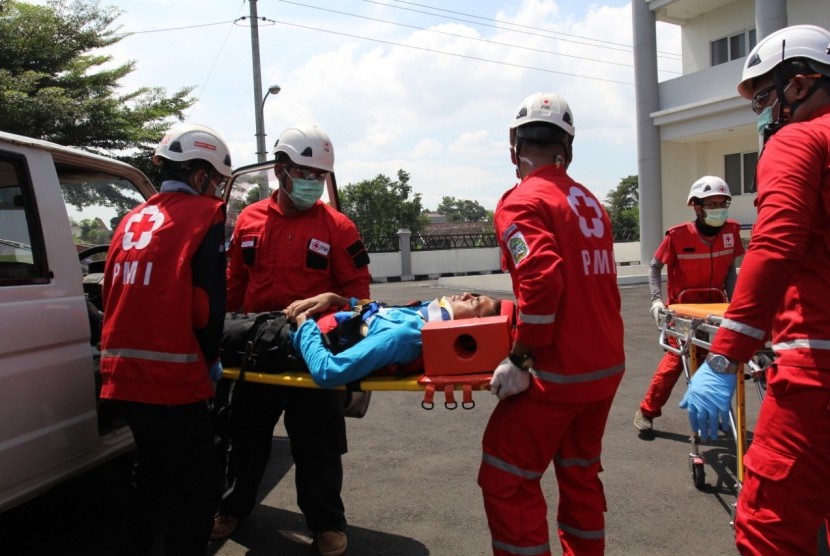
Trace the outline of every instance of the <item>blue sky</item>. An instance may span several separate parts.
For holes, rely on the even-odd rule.
[[[258,0],[259,30],[263,94],[271,84],[280,84],[282,92],[269,96],[263,109],[268,150],[285,127],[304,121],[315,122],[329,132],[334,144],[339,185],[383,175],[395,176],[399,167],[410,173],[414,191],[421,194],[425,208],[435,209],[444,195],[475,200],[492,210],[503,191],[516,181],[508,153],[507,126],[521,100],[531,92],[557,92],[569,102],[576,121],[575,157],[570,173],[602,199],[624,177],[636,173],[636,140],[630,7],[628,1],[536,0],[437,1],[367,0]],[[232,22],[250,14],[250,3],[240,0],[100,0],[124,11],[117,21],[130,35],[110,50],[118,61],[135,60],[137,70],[122,81],[128,91],[139,86],[163,86],[170,92],[185,86],[194,86],[199,102],[187,112],[188,121],[217,128],[231,146],[234,166],[256,162],[255,117],[249,20]],[[667,25],[657,30],[661,50],[668,53],[658,59],[661,80],[680,75],[679,30]]]

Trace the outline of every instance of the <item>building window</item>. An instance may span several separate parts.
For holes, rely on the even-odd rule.
[[[710,42],[711,60],[711,65],[713,66],[744,57],[746,56],[756,43],[756,32],[754,28],[749,30]]]
[[[734,196],[745,194],[750,194],[755,192],[754,182],[755,176],[755,172],[758,159],[758,152],[750,152],[746,153],[741,153],[729,154],[724,156],[724,168],[725,166],[724,178],[730,188],[731,195]]]

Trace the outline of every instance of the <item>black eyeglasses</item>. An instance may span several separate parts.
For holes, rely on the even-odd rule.
[[[771,93],[775,90],[775,85],[771,85],[756,93],[753,97],[751,103],[752,109],[756,114],[760,114],[761,111],[768,105],[770,98]]]
[[[217,196],[221,196],[226,185],[228,180],[225,176],[217,172],[212,172],[209,176],[209,181],[215,188]]]
[[[756,114],[760,114],[761,111],[768,106],[770,100],[770,96],[773,90],[775,90],[775,85],[770,85],[754,95],[752,99],[752,109]],[[802,77],[812,79],[821,79],[824,75],[816,73],[817,74],[802,74]],[[793,80],[790,79],[784,88],[784,92]]]
[[[329,172],[323,170],[297,166],[288,166],[287,171],[292,178],[295,177],[310,180],[324,180]]]

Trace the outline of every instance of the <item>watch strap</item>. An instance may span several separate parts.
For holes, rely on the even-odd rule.
[[[526,371],[531,369],[534,363],[534,359],[532,354],[528,353],[524,354],[516,354],[510,353],[508,357],[512,364],[518,368],[522,370]]]

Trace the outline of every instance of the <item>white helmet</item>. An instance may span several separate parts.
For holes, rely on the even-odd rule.
[[[687,200],[688,205],[692,204],[693,199],[703,199],[714,196],[725,196],[731,199],[732,197],[728,184],[722,179],[716,176],[703,176],[694,182],[691,186]]]
[[[760,41],[752,50],[745,61],[741,81],[738,86],[738,91],[741,96],[750,100],[754,94],[752,83],[755,79],[767,74],[785,60],[800,58],[811,60],[819,63],[822,67],[810,67],[816,72],[830,77],[830,31],[814,25],[796,25],[781,29],[772,33]]]
[[[312,124],[299,124],[284,131],[275,144],[273,151],[275,156],[280,152],[285,153],[294,164],[332,172],[334,171],[334,153],[332,144],[328,135],[323,130]]]
[[[226,177],[231,177],[231,160],[228,146],[215,130],[205,126],[196,124],[179,124],[167,131],[155,150],[153,159],[157,162],[155,157],[159,157],[178,162],[184,162],[198,159],[206,161],[212,165],[217,172]]]
[[[572,113],[566,101],[561,97],[553,93],[539,92],[526,97],[518,107],[516,115],[509,125],[511,145],[515,143],[515,137],[534,140],[545,140],[549,137],[544,130],[546,126],[529,126],[522,129],[526,124],[537,123],[551,124],[565,131],[572,139],[575,132]]]

